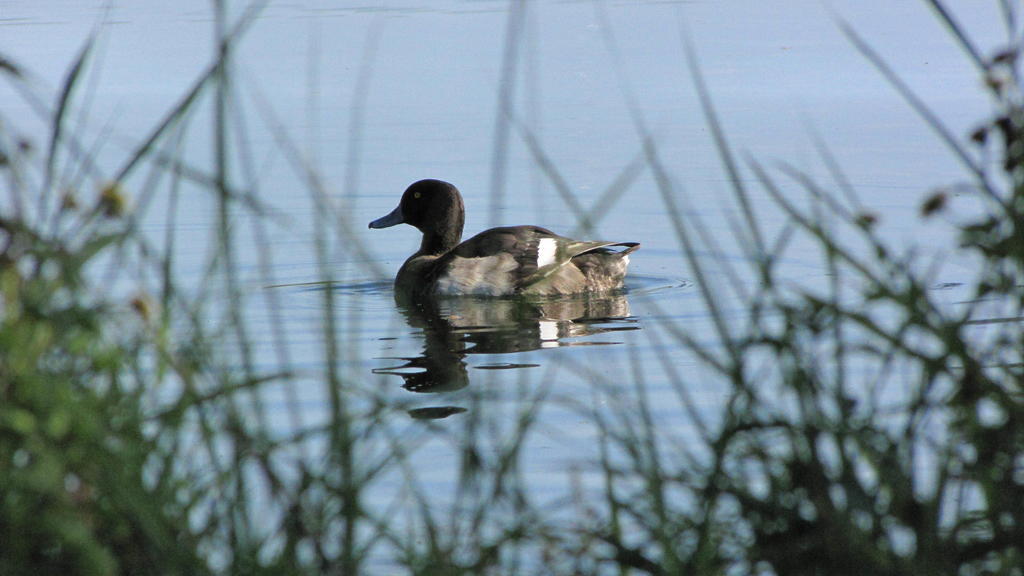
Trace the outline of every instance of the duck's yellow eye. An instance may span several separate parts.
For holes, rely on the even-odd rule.
[[[414,192],[414,197],[415,199],[419,199],[421,197],[421,193],[419,192]]]

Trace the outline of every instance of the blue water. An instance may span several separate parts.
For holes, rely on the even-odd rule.
[[[827,183],[830,178],[813,140],[819,134],[890,239],[941,253],[955,244],[948,227],[915,218],[925,192],[964,179],[956,159],[840,32],[835,19],[848,20],[959,136],[983,118],[987,107],[969,63],[922,1],[835,2],[835,14],[816,0],[777,2],[530,2],[516,37],[512,73],[503,77],[509,16],[506,2],[372,2],[339,6],[301,1],[270,3],[237,48],[233,73],[232,181],[272,209],[264,237],[257,234],[252,214],[240,210],[233,217],[247,317],[260,368],[295,372],[296,380],[267,390],[270,421],[283,432],[328,421],[323,334],[325,290],[332,295],[342,377],[391,407],[393,426],[428,437],[413,458],[424,484],[444,493],[458,473],[458,455],[447,435],[458,435],[471,412],[487,414],[500,438],[534,393],[549,397],[521,466],[540,499],[565,493],[569,468],[594,456],[595,429],[583,414],[641,386],[654,398],[654,417],[683,437],[695,431],[673,383],[680,383],[697,405],[712,415],[727,393],[672,336],[673,329],[710,344],[716,337],[660,192],[641,154],[643,128],[654,139],[683,211],[698,218],[714,241],[699,250],[715,282],[723,284],[728,266],[741,268],[748,257],[735,240],[740,214],[695,93],[684,50],[685,37],[693,46],[732,147],[772,167],[782,160]],[[98,164],[108,177],[188,89],[210,60],[214,34],[209,2],[194,0],[170,3],[11,0],[0,3],[0,53],[31,71],[39,93],[52,101],[70,62],[91,33],[97,41],[72,121],[87,143],[97,142]],[[641,242],[624,295],[585,302],[575,299],[520,309],[505,303],[463,302],[428,311],[403,309],[394,302],[390,279],[420,240],[411,227],[367,231],[365,223],[390,211],[409,182],[428,177],[452,181],[465,195],[467,236],[494,225],[535,224],[596,239]],[[167,196],[159,192],[140,218],[145,232],[161,240],[171,225],[176,233],[176,276],[184,286],[201,286],[218,224],[215,199],[200,188],[184,186],[170,222]],[[813,287],[826,282],[826,264],[808,242],[796,240],[781,261],[781,274],[791,283]],[[179,151],[190,164],[209,172],[212,156],[208,102],[187,124]],[[5,84],[0,90],[4,128],[40,136],[43,124]],[[563,185],[589,211],[622,174],[621,193],[590,230],[580,231],[576,211],[556,190]],[[973,35],[996,42],[1001,33],[992,3],[957,14]],[[747,170],[743,175],[764,231],[778,230],[786,220]],[[332,223],[325,268],[318,263],[314,223],[320,215]],[[952,258],[936,280],[955,287],[971,266]],[[305,170],[316,172],[331,211],[318,207]],[[147,193],[144,169],[124,183],[135,200]],[[780,175],[786,195],[806,206],[806,194]],[[386,503],[395,487],[384,481],[375,496]],[[727,317],[742,321],[746,311],[726,308]],[[499,111],[507,105],[515,121],[505,124]],[[506,105],[499,97],[502,85],[510,90]]]

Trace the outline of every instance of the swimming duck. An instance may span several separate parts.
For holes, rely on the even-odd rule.
[[[458,190],[453,184],[428,178],[414,183],[406,189],[398,206],[390,214],[369,223],[369,228],[378,229],[405,223],[414,226],[423,233],[420,249],[406,260],[398,272],[395,282],[396,294],[415,296],[480,295],[484,296],[537,295],[560,295],[621,289],[629,260],[628,255],[640,247],[636,242],[579,241],[560,236],[542,227],[528,225],[492,228],[460,243],[464,224],[464,203]]]

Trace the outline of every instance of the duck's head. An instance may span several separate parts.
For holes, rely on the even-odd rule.
[[[406,189],[398,206],[390,214],[369,223],[369,228],[376,229],[385,228],[403,223],[411,225],[420,230],[424,236],[420,252],[428,254],[440,254],[456,246],[461,239],[464,222],[464,205],[458,189],[450,183],[432,179],[416,181]]]

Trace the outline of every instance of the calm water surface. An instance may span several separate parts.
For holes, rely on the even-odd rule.
[[[691,37],[731,143],[767,163],[784,160],[816,177],[828,179],[810,134],[820,134],[891,238],[944,250],[953,244],[944,227],[917,224],[919,198],[930,189],[963,178],[950,154],[844,38],[819,2],[530,2],[514,44],[514,73],[502,79],[509,15],[504,1],[329,3],[297,1],[269,3],[241,45],[236,60],[237,161],[232,175],[272,207],[269,274],[264,274],[248,215],[236,219],[253,338],[261,365],[273,370],[287,347],[286,360],[301,376],[293,386],[268,390],[274,425],[283,429],[325,421],[328,408],[323,386],[323,291],[332,290],[344,378],[377,389],[393,406],[395,425],[426,438],[416,457],[426,483],[442,492],[458,473],[458,455],[449,440],[475,410],[507,429],[530,394],[540,391],[559,401],[546,403],[523,465],[539,494],[559,495],[568,484],[567,465],[592,457],[595,431],[583,415],[587,406],[609,401],[642,383],[654,397],[655,417],[682,435],[693,431],[671,382],[682,380],[691,397],[712,415],[726,392],[675,344],[669,330],[682,330],[703,342],[715,338],[661,197],[648,170],[636,169],[642,143],[628,106],[633,100],[691,214],[697,214],[717,241],[703,253],[712,272],[745,259],[732,240],[737,213],[692,87],[680,38]],[[0,3],[0,53],[33,71],[42,90],[54,89],[89,32],[99,33],[95,61],[82,92],[89,109],[75,123],[99,145],[99,163],[114,169],[130,143],[139,141],[183,93],[209,60],[214,32],[208,2],[7,1]],[[389,280],[420,241],[412,227],[367,231],[365,223],[390,211],[409,182],[428,177],[450,180],[464,192],[469,236],[492,225],[537,224],[564,234],[640,243],[624,295],[537,302],[449,301],[427,309],[398,306]],[[987,110],[968,63],[921,1],[881,0],[832,4],[961,135]],[[185,283],[202,275],[216,221],[212,197],[196,190],[184,192],[178,207],[178,273]],[[274,134],[282,129],[322,180],[337,214],[353,232],[332,238],[327,273],[318,266],[312,225],[320,212]],[[516,126],[498,121],[500,87],[510,89],[509,107],[584,209],[602,206],[592,230],[580,230],[577,210],[565,202]],[[797,243],[782,264],[793,283],[817,285],[825,280],[825,263]],[[210,165],[209,131],[198,117],[184,137],[184,156],[201,167]],[[4,120],[29,134],[41,129],[5,86],[0,92]],[[990,5],[961,15],[967,28],[983,39],[999,35]],[[159,198],[143,216],[147,232],[162,238],[168,222]],[[769,231],[783,220],[751,181],[754,205]],[[954,287],[968,265],[952,260],[940,278]],[[268,297],[280,302],[280,318],[265,313]],[[600,204],[609,188],[617,193],[611,204]],[[728,310],[730,317],[742,322],[744,310]]]

